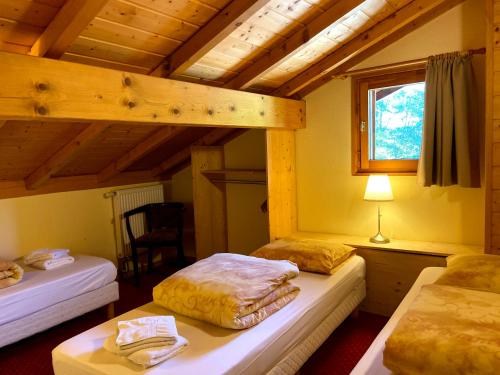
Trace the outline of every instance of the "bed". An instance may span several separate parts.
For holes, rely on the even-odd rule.
[[[163,363],[144,371],[126,359],[107,352],[102,348],[103,340],[114,332],[117,320],[131,319],[143,316],[172,314],[161,307],[149,303],[82,333],[64,342],[53,350],[52,357],[55,374],[89,375],[94,374],[118,374],[122,375],[142,373],[151,374],[261,374],[295,374],[309,357],[347,316],[355,309],[365,296],[365,263],[361,257],[353,256],[331,276],[303,272],[291,282],[301,287],[298,297],[283,308],[256,326],[246,330],[233,330],[221,328],[176,314],[178,332],[189,340],[188,349],[179,355]]]
[[[443,273],[446,268],[440,267],[430,267],[423,270],[413,285],[388,322],[373,342],[372,344],[353,370],[350,375],[390,375],[392,372],[383,365],[383,353],[386,341],[391,334],[401,318],[406,312],[419,292],[421,287],[426,284],[434,283]]]
[[[20,263],[25,271],[21,282],[10,287],[0,290],[0,347],[4,346],[54,326],[65,321],[111,303],[119,298],[118,285],[116,281],[117,270],[112,262],[98,257],[77,255],[73,264],[66,265],[59,268],[47,271],[35,269]]]

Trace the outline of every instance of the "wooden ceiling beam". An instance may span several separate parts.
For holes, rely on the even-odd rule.
[[[165,127],[155,132],[145,140],[138,144],[128,152],[117,160],[113,162],[105,168],[98,174],[97,178],[99,182],[103,182],[119,174],[135,162],[154,150],[161,145],[167,142],[186,130],[186,128],[172,127]]]
[[[72,141],[68,142],[65,146],[55,153],[45,162],[27,177],[25,179],[25,185],[28,190],[32,190],[39,187],[67,165],[71,162],[78,153],[104,131],[109,125],[105,123],[95,123],[90,125],[75,137]]]
[[[88,175],[61,177],[54,177],[38,188],[34,189],[27,189],[24,180],[4,181],[0,181],[0,199],[44,194],[80,190],[92,189],[141,183],[160,181],[161,178],[152,176],[150,171],[136,171],[132,172],[123,172],[116,176],[104,182],[98,182],[97,175]]]
[[[334,51],[272,92],[273,95],[285,97],[291,96],[306,86],[311,82],[328,73],[347,60],[367,49],[381,40],[412,22],[423,14],[431,11],[450,0],[413,0],[412,2],[393,13],[380,22]]]
[[[339,0],[323,13],[298,30],[287,39],[274,45],[268,52],[254,62],[225,84],[224,87],[234,89],[246,89],[257,79],[274,68],[287,57],[305,47],[309,41],[340,19],[363,2],[365,0]]]
[[[29,53],[34,56],[43,56],[58,59],[64,54],[66,50],[101,10],[108,0],[67,0],[55,17],[38,39],[34,43]]]
[[[170,55],[157,67],[152,71],[151,75],[161,77],[167,78],[174,74],[181,74],[218,44],[240,26],[253,15],[267,4],[271,0],[237,0],[231,2]]]
[[[305,103],[300,101],[177,81],[50,59],[0,52],[0,120],[10,119],[47,121],[100,122],[151,124],[161,125],[259,128],[303,128],[305,124]]]
[[[191,152],[191,147],[198,146],[208,146],[213,145],[225,138],[229,136],[235,129],[219,128],[211,131],[211,132],[194,142],[189,146],[183,149],[170,157],[152,170],[152,176],[159,176],[173,168],[177,165],[184,162],[190,158]]]
[[[378,42],[367,49],[349,59],[334,69],[326,75],[322,76],[318,80],[313,81],[298,92],[298,96],[302,98],[333,79],[346,74],[351,69],[395,42],[436,18],[445,13],[464,1],[465,0],[450,0],[427,12],[395,32],[385,37]]]

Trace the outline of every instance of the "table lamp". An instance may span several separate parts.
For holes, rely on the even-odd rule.
[[[392,201],[393,199],[392,189],[388,175],[370,175],[367,183],[364,198],[364,200],[369,201],[374,201],[378,202],[385,201]],[[375,243],[381,244],[390,242],[390,240],[386,237],[381,234],[380,227],[381,216],[380,209],[380,205],[378,205],[378,233],[374,236],[370,238],[370,242]]]

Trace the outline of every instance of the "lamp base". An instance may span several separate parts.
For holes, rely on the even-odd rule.
[[[390,239],[384,236],[379,232],[376,235],[370,238],[370,242],[380,244],[390,243]]]

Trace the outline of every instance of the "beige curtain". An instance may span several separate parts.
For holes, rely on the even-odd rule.
[[[465,187],[480,187],[479,159],[480,153],[479,133],[478,104],[472,64],[472,56],[468,54],[453,53],[439,56],[430,57],[427,64],[425,108],[421,156],[419,161],[418,172],[419,182],[424,186],[436,185],[440,186],[459,185]]]

